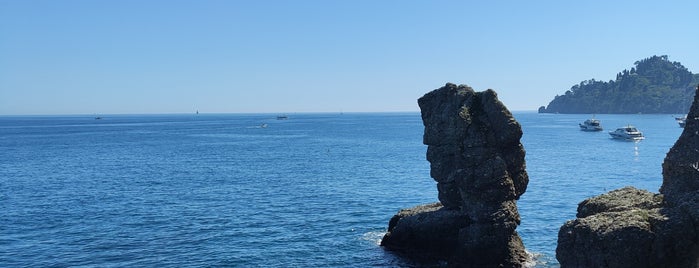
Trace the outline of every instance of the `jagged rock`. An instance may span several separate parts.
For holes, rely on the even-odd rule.
[[[699,86],[698,84],[693,103],[687,116],[686,124],[682,133],[677,141],[670,150],[666,156],[663,163],[663,183],[659,191],[665,196],[667,209],[672,211],[678,215],[687,216],[690,227],[683,228],[679,230],[684,233],[685,240],[690,240],[685,248],[678,248],[679,253],[683,257],[689,260],[689,265],[699,268]],[[678,221],[678,225],[685,223]]]
[[[640,190],[632,187],[625,187],[596,197],[590,198],[580,203],[578,207],[578,212],[576,216],[579,218],[583,218],[600,213],[609,212],[620,212],[638,209],[639,210],[650,210],[660,208],[662,201],[662,195],[654,194],[644,190]]]
[[[699,86],[697,86],[697,92],[693,103],[687,118],[684,129],[680,137],[667,154],[663,164],[663,182],[660,191],[666,198],[671,205],[689,208],[686,212],[692,214],[695,220],[699,220],[699,202],[696,202],[699,191]]]
[[[521,127],[504,105],[497,98],[497,94],[492,90],[477,92],[465,85],[450,84],[429,93],[418,100],[425,129],[423,141],[428,146],[427,159],[431,165],[431,175],[437,182],[439,204],[424,205],[401,211],[391,219],[387,233],[381,243],[388,249],[405,253],[410,256],[446,260],[451,266],[470,267],[521,267],[527,259],[522,242],[515,230],[520,221],[515,201],[525,192],[528,181],[524,160],[525,152],[520,142],[522,134]]]
[[[382,246],[404,253],[409,256],[414,256],[419,259],[432,260],[444,260],[457,253],[459,230],[469,224],[468,218],[464,214],[457,210],[452,210],[444,208],[440,203],[434,203],[432,204],[422,205],[411,208],[401,210],[390,220],[388,229],[390,230],[391,236],[382,240]],[[433,252],[430,254],[424,254],[424,252]],[[438,225],[442,228],[433,228]]]
[[[662,195],[627,187],[585,200],[578,207],[577,219],[565,223],[559,231],[556,255],[562,267],[678,267],[699,268],[699,95],[695,95],[695,99],[689,114],[683,133],[667,155],[663,164],[663,184],[660,190]]]
[[[667,209],[663,208],[663,196],[631,187],[625,187],[584,201],[578,205],[578,219],[566,223],[559,231],[556,255],[562,267],[695,267],[693,266],[680,266],[682,259],[678,250],[689,243],[681,230],[692,227],[687,217]]]

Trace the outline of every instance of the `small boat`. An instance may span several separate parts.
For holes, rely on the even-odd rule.
[[[603,129],[600,124],[600,121],[597,119],[592,118],[586,120],[582,123],[579,124],[581,130],[584,131],[602,131]]]
[[[628,126],[622,128],[618,128],[614,131],[610,131],[609,133],[611,137],[616,139],[631,140],[635,141],[644,139],[643,133],[636,128],[636,127],[630,125],[626,125]]]
[[[288,116],[284,115],[279,115],[278,117],[277,115],[277,120],[284,120],[288,119]]]
[[[681,128],[684,128],[686,123],[687,116],[685,115],[686,116],[679,117],[675,117],[675,119]]]

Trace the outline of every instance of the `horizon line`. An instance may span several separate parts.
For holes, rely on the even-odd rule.
[[[224,115],[228,114],[233,115],[237,114],[242,115],[279,115],[302,114],[360,114],[383,113],[420,113],[419,109],[411,111],[345,111],[329,112],[325,111],[319,112],[308,111],[296,112],[193,112],[195,113],[189,112],[186,113],[182,112],[171,112],[139,113],[66,113],[44,114],[40,113],[32,114],[0,114],[0,117],[11,117],[16,116],[16,117],[49,116],[80,116],[93,117],[116,116],[139,115],[215,115]],[[537,112],[537,110],[511,110],[511,112]]]

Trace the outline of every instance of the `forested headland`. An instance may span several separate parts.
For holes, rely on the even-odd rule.
[[[670,62],[667,55],[662,56],[654,56],[635,62],[633,67],[629,70],[624,70],[617,74],[616,79],[605,82],[592,79],[580,82],[562,95],[556,96],[546,107],[542,106],[538,109],[538,113],[588,113],[607,114],[656,113],[683,114],[688,112],[694,96],[694,90],[699,82],[699,74],[693,74],[679,62]]]

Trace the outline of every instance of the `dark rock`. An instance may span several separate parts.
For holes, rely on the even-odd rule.
[[[663,183],[661,187],[660,192],[665,195],[668,201],[676,205],[683,202],[684,199],[696,194],[699,190],[699,96],[695,96],[692,106],[687,116],[685,127],[680,137],[667,154],[663,164]],[[696,90],[699,92],[699,85]],[[699,210],[694,211],[699,213]]]
[[[625,187],[599,196],[587,199],[579,204],[577,216],[579,218],[583,218],[600,213],[609,212],[619,212],[637,209],[642,210],[648,210],[660,208],[662,200],[662,196],[648,192],[648,191],[636,189],[632,187]]]
[[[687,123],[681,136],[668,153],[663,164],[663,184],[660,190],[662,195],[627,187],[585,200],[579,204],[577,219],[565,223],[559,231],[556,255],[562,267],[680,267],[699,268],[699,95],[695,95],[695,99],[687,119]]]
[[[382,246],[405,253],[410,256],[415,256],[420,259],[431,260],[444,260],[457,253],[459,230],[468,225],[469,220],[465,215],[457,210],[452,210],[444,208],[440,203],[434,203],[432,204],[422,205],[407,209],[403,209],[393,216],[389,223],[389,229],[391,234],[390,238],[382,240]],[[443,228],[433,228],[440,225]]]
[[[630,187],[626,187],[583,201],[578,208],[578,219],[566,223],[559,231],[556,255],[562,267],[696,267],[696,263],[689,257],[696,246],[693,241],[693,223],[687,215],[664,206],[663,196]]]
[[[431,175],[437,182],[439,204],[424,205],[401,211],[391,219],[387,233],[382,241],[383,247],[417,257],[445,260],[452,266],[471,267],[521,267],[527,259],[522,242],[515,230],[520,221],[515,201],[527,190],[528,178],[525,168],[525,152],[520,142],[522,134],[521,127],[504,105],[497,98],[497,94],[492,90],[477,92],[465,85],[448,84],[427,94],[418,100],[425,129],[423,141],[428,146],[427,159],[431,165]]]

